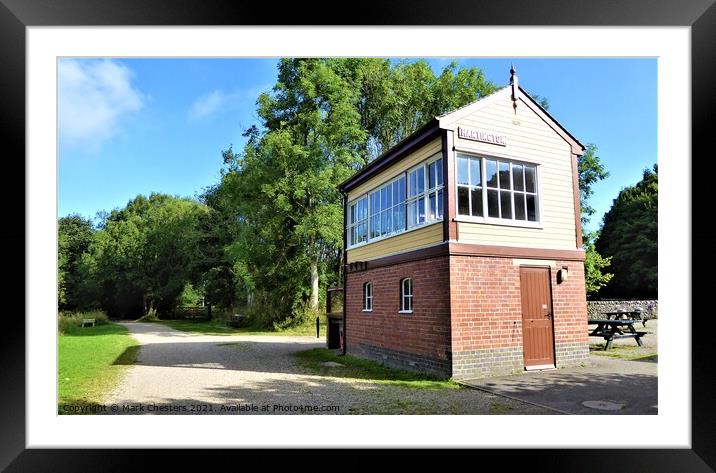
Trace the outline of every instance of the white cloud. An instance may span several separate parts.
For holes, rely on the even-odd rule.
[[[218,112],[223,108],[235,106],[241,96],[237,93],[226,93],[220,90],[215,90],[210,93],[200,97],[195,100],[188,112],[189,119],[198,120],[206,118]]]
[[[271,84],[261,84],[250,88],[242,90],[236,90],[232,92],[227,92],[217,89],[196,99],[189,109],[187,113],[188,118],[195,121],[205,119],[223,111],[234,110],[244,107],[248,107],[253,110],[257,99],[261,92],[270,90]]]
[[[59,118],[60,138],[63,145],[80,148],[96,150],[106,141],[117,133],[121,119],[125,116],[141,109],[144,105],[145,97],[132,84],[134,74],[132,70],[116,61],[108,59],[62,59],[59,63]]]

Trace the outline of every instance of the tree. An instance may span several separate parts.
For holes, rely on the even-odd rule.
[[[594,232],[585,235],[584,243],[585,255],[585,282],[587,294],[594,294],[607,285],[614,275],[605,271],[611,264],[611,257],[604,257],[597,252],[594,247],[594,241],[598,238],[599,232]]]
[[[652,169],[644,170],[642,180],[636,184],[622,189],[609,210],[604,216],[601,233],[594,246],[599,252],[612,258],[614,277],[605,290],[612,296],[627,297],[654,297],[658,296],[657,278],[658,250],[657,246],[658,226],[658,167],[655,163]]]
[[[247,129],[248,142],[241,153],[235,155],[230,148],[224,155],[228,168],[220,183],[227,188],[239,224],[236,239],[228,248],[236,261],[242,261],[256,288],[259,301],[267,300],[276,312],[272,317],[277,321],[289,318],[307,308],[317,310],[321,283],[337,279],[342,245],[342,201],[337,186],[370,160],[416,130],[432,117],[471,102],[496,89],[477,68],[459,69],[453,62],[437,78],[425,61],[393,63],[385,59],[330,58],[326,59],[285,59],[280,62],[277,82],[270,93],[263,93],[256,102],[262,126]]]
[[[60,309],[76,309],[82,305],[80,290],[82,279],[79,268],[82,256],[88,249],[93,237],[94,230],[91,220],[75,214],[58,219],[58,293]]]
[[[112,211],[107,217],[101,230],[97,231],[82,262],[87,298],[93,301],[114,316],[152,315],[172,312],[175,308],[179,297],[188,282],[197,282],[200,275],[201,254],[199,248],[202,237],[199,227],[199,220],[207,211],[205,206],[194,201],[161,194],[152,194],[148,197],[138,196],[123,209]]]

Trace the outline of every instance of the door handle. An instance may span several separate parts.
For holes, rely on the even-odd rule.
[[[545,314],[545,318],[551,319],[552,315],[549,313],[547,314]]]

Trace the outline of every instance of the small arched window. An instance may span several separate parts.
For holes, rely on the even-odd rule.
[[[413,313],[413,284],[411,278],[405,278],[401,280],[401,306],[400,313]]]
[[[370,282],[365,282],[363,286],[363,296],[364,304],[363,311],[372,311],[373,294],[372,283]]]

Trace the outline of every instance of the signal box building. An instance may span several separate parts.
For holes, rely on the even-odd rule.
[[[434,119],[363,168],[339,187],[344,197],[345,230],[344,235],[344,350],[350,354],[377,360],[390,366],[464,379],[578,365],[588,358],[587,318],[579,198],[577,158],[586,148],[520,87],[513,69],[509,86],[464,107]]]

